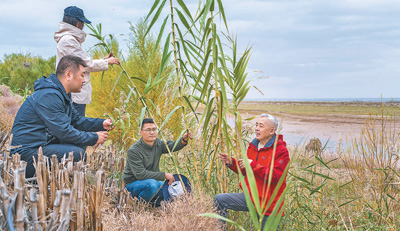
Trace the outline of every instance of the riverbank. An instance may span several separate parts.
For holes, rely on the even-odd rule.
[[[283,134],[288,145],[293,146],[301,145],[308,139],[315,137],[320,139],[323,144],[327,144],[327,151],[334,151],[340,139],[345,144],[346,138],[354,137],[358,137],[361,132],[361,128],[367,121],[372,119],[378,121],[383,117],[392,120],[396,125],[396,127],[400,127],[400,102],[381,103],[373,102],[276,102],[268,101],[264,102],[256,101],[244,101],[240,104],[239,109],[243,118],[249,118],[260,115],[262,113],[268,113],[277,117],[280,123],[280,133]]]

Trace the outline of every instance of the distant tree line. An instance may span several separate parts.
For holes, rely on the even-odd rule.
[[[6,85],[10,87],[12,91],[21,94],[27,94],[27,91],[32,91],[34,82],[42,76],[48,76],[55,71],[55,66],[56,58],[55,56],[45,59],[38,55],[27,54],[17,53],[11,54],[6,54],[3,59],[0,63],[0,84]]]

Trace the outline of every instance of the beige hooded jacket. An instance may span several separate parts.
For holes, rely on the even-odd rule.
[[[85,50],[80,45],[85,41],[86,33],[82,30],[76,27],[64,22],[59,22],[59,31],[55,33],[54,38],[57,43],[56,65],[59,61],[64,55],[74,55],[79,57],[86,61],[87,66],[86,71],[85,78],[86,82],[82,88],[81,93],[72,93],[72,99],[74,103],[81,104],[89,104],[91,100],[92,89],[90,81],[90,72],[104,71],[108,69],[108,61],[104,59],[93,60]]]

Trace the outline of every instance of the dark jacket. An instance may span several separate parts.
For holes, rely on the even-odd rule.
[[[48,78],[44,77],[35,81],[34,88],[35,92],[27,98],[20,108],[16,116],[11,133],[13,133],[12,146],[17,146],[21,145],[22,147],[13,150],[12,152],[20,152],[22,159],[31,158],[30,154],[32,151],[37,152],[37,149],[41,146],[58,143],[59,144],[65,143],[83,147],[84,146],[94,145],[98,139],[97,134],[92,132],[100,131],[104,131],[103,124],[103,119],[88,118],[79,116],[72,104],[71,98],[71,94],[67,94],[62,84],[53,73]]]
[[[255,139],[250,143],[247,152],[247,157],[252,160],[253,160],[250,165],[254,174],[261,208],[264,210],[264,214],[270,216],[276,204],[286,187],[285,179],[279,189],[271,204],[268,208],[266,207],[281,177],[285,177],[284,172],[290,160],[288,151],[286,147],[286,143],[280,134],[276,140],[276,133],[265,146],[259,150],[258,149],[259,140]],[[228,167],[237,173],[238,171],[237,160],[232,157],[233,163]],[[245,170],[240,170],[245,176],[245,183],[250,192],[250,186]],[[272,174],[270,184],[269,181],[270,173]],[[243,187],[241,183],[239,187]],[[282,208],[282,202],[280,208]]]

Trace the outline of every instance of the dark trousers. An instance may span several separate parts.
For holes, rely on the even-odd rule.
[[[222,216],[226,218],[227,216],[227,211],[228,209],[236,211],[248,211],[248,206],[247,206],[244,193],[221,193],[223,194],[219,194],[214,197],[214,203],[217,208],[217,212]],[[263,230],[266,222],[268,218],[269,217],[265,215],[263,218],[261,227],[263,228],[260,230]],[[226,222],[222,220],[223,224],[223,228],[225,231]]]
[[[75,109],[78,113],[79,115],[85,117],[85,114],[86,104],[81,104],[73,103],[73,105]]]
[[[64,155],[65,154],[67,159],[70,152],[73,152],[74,158],[73,162],[77,162],[83,159],[84,161],[86,158],[86,147],[80,147],[70,144],[49,144],[51,145],[44,146],[42,147],[43,153],[43,155],[48,157],[51,158],[53,154],[57,155],[57,158],[59,162],[60,162]],[[22,158],[21,159],[27,162],[26,171],[26,178],[30,178],[34,176],[36,172],[35,168],[33,164],[33,158],[34,156],[36,162],[37,160],[37,150],[33,150],[29,153],[25,153],[25,154],[20,153]]]

